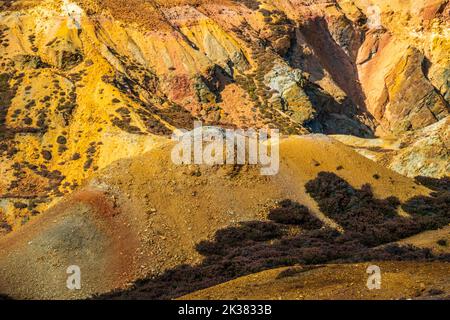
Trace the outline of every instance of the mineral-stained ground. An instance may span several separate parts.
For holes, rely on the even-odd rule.
[[[128,299],[218,298],[301,299],[401,299],[447,299],[450,294],[450,1],[444,0],[0,0],[0,297],[23,299],[63,298]],[[279,129],[280,169],[277,175],[263,177],[256,165],[177,165],[170,159],[174,143],[170,138],[175,129],[192,130],[195,121],[230,129]],[[369,291],[366,286],[368,265],[379,265],[386,280],[381,290]],[[67,290],[67,266],[78,265],[82,273],[82,290]]]

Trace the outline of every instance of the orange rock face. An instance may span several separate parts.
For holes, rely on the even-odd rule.
[[[422,1],[419,5],[395,1],[284,1],[233,1],[229,0],[181,1],[64,0],[34,2],[26,1],[4,2],[0,20],[0,99],[1,169],[5,179],[0,184],[5,219],[15,226],[22,224],[31,213],[38,214],[58,199],[74,190],[98,170],[121,158],[138,155],[149,149],[160,138],[166,139],[175,128],[190,129],[195,118],[206,124],[242,128],[276,128],[286,134],[326,133],[371,138],[376,136],[393,138],[428,127],[448,117],[449,103],[448,77],[449,73],[448,3],[444,1]]]
[[[104,250],[98,268],[107,273],[110,259],[113,263],[112,275],[101,291],[124,285],[134,277],[176,266],[182,259],[173,256],[157,265],[140,268],[140,263],[148,262],[129,252],[118,258],[111,251],[124,249],[122,236],[131,241],[132,249],[139,251],[137,241],[160,244],[159,240],[168,229],[172,241],[177,242],[178,229],[165,226],[165,212],[171,212],[172,223],[182,227],[189,238],[177,254],[188,262],[195,262],[189,254],[195,254],[193,241],[200,241],[197,235],[210,236],[220,228],[233,222],[233,217],[221,217],[230,203],[236,202],[241,211],[239,219],[262,218],[258,210],[268,201],[258,201],[267,195],[288,197],[294,194],[318,215],[322,213],[304,191],[304,184],[322,170],[345,174],[358,187],[384,173],[376,191],[385,198],[394,195],[406,200],[406,195],[426,196],[430,190],[415,185],[411,178],[419,175],[440,178],[450,174],[449,132],[450,74],[450,2],[444,0],[66,0],[0,1],[0,196],[0,237],[13,237],[12,243],[0,243],[0,264],[10,268],[3,275],[8,279],[16,263],[7,257],[11,248],[19,262],[25,263],[29,256],[15,246],[27,244],[16,235],[28,222],[46,215],[59,217],[58,223],[38,222],[29,229],[44,232],[49,239],[40,238],[44,246],[51,243],[36,259],[40,259],[53,249],[52,232],[85,223],[99,239],[106,241],[100,245],[86,233],[72,241],[92,240],[92,249]],[[199,208],[191,197],[200,182],[183,178],[197,173],[178,172],[170,166],[160,167],[145,157],[157,154],[176,129],[192,129],[195,120],[224,128],[278,129],[287,141],[307,141],[302,144],[289,144],[284,158],[293,176],[268,184],[244,170],[241,178],[247,189],[255,188],[257,179],[260,184],[251,207],[237,199],[245,193],[245,188],[238,188],[231,179],[221,194],[207,192],[208,179],[202,181],[204,201]],[[129,222],[137,217],[142,226],[149,219],[144,211],[151,209],[150,202],[139,190],[153,185],[152,196],[166,209],[155,223],[159,233],[138,241],[135,235],[146,230]],[[201,216],[203,230],[192,230],[176,214],[185,207]],[[221,211],[212,226],[207,225],[208,202],[219,202]],[[115,218],[115,204],[130,213],[117,219],[97,215],[103,204]],[[154,183],[141,164],[155,166],[164,185]],[[180,201],[189,205],[172,205],[171,196],[179,191],[172,181],[180,183],[185,193]],[[62,252],[48,263],[56,264],[68,257]],[[215,182],[220,171],[204,173]],[[274,194],[264,189],[282,187],[282,193]],[[124,270],[128,258],[133,258],[132,270]],[[98,182],[101,177],[110,182],[108,187]],[[16,284],[14,276],[7,285],[8,290]],[[24,231],[24,238],[34,242],[32,235]],[[119,180],[112,179],[115,170],[120,171]],[[170,249],[157,247],[169,257]],[[51,290],[40,296],[54,297]],[[28,297],[26,287],[19,296]],[[120,197],[122,203],[116,204],[114,196]],[[190,211],[181,215],[188,220]],[[126,165],[136,166],[132,172]],[[26,268],[24,277],[31,276]]]

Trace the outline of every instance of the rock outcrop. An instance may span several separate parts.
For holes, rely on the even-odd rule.
[[[0,26],[0,168],[3,178],[0,184],[0,215],[9,227],[16,228],[75,190],[99,170],[117,160],[142,154],[177,128],[191,128],[195,118],[207,124],[241,128],[276,128],[285,134],[323,133],[354,136],[362,138],[403,139],[404,151],[392,158],[388,152],[381,157],[384,164],[406,175],[424,174],[436,176],[448,175],[448,150],[435,129],[447,130],[449,102],[448,76],[450,68],[448,26],[448,1],[372,1],[372,6],[366,1],[283,0],[271,1],[206,0],[154,1],[129,0],[26,1],[1,1]],[[435,161],[435,169],[419,167]]]

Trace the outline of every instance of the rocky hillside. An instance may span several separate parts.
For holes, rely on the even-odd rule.
[[[174,128],[190,128],[195,118],[207,124],[244,128],[274,127],[287,134],[323,133],[364,138],[380,137],[381,141],[374,146],[371,140],[340,139],[366,155],[403,174],[410,176],[422,175],[438,177],[448,174],[449,46],[449,1],[374,1],[380,13],[364,1],[285,0],[269,1],[246,0],[170,1],[115,0],[51,1],[18,1],[1,1],[0,26],[0,94],[1,174],[0,191],[3,225],[15,228],[74,190],[97,171],[118,159],[134,156],[149,150],[160,137],[169,135]]]
[[[216,231],[246,219],[265,219],[269,209],[259,217],[255,206],[267,205],[261,196],[276,202],[286,198],[297,201],[326,222],[342,231],[318,204],[318,200],[305,193],[305,184],[322,172],[331,172],[346,180],[357,190],[367,183],[372,185],[378,198],[396,197],[403,203],[416,196],[428,197],[431,191],[410,179],[419,176],[442,178],[450,174],[450,2],[445,0],[30,0],[0,0],[0,209],[0,243],[0,277],[11,278],[5,293],[34,298],[27,287],[15,292],[7,291],[18,284],[10,272],[32,257],[39,261],[54,246],[53,242],[73,226],[88,225],[81,238],[104,253],[104,260],[95,262],[99,268],[124,247],[123,239],[128,239],[133,246],[114,265],[109,282],[97,283],[81,295],[106,292],[138,278],[161,273],[182,263],[199,263],[201,256],[193,249],[196,242],[213,237]],[[167,164],[158,162],[163,153],[166,157],[169,138],[175,129],[191,129],[195,120],[227,128],[278,128],[287,141],[304,138],[309,143],[287,144],[281,157],[297,168],[282,180],[268,182],[250,172],[227,168],[205,173],[208,179],[222,183],[222,175],[239,176],[245,183],[239,193],[225,189],[219,194],[204,190],[203,196],[217,203],[218,222],[192,232],[185,222],[175,217],[180,207],[166,196],[182,188],[187,195],[177,200],[206,220],[209,206],[196,207],[190,195],[198,191],[192,189],[207,182],[183,180],[185,176],[195,176],[198,171],[164,175]],[[179,227],[192,238],[174,254],[155,267],[135,256],[147,241],[167,246],[166,240],[179,232]],[[236,205],[244,213],[236,219],[222,216],[233,199],[219,200],[226,193],[237,198],[260,183],[261,189],[255,190],[253,200]],[[44,251],[21,251],[26,243],[20,241],[37,236]],[[163,212],[153,227],[141,228],[153,209]],[[59,248],[52,265],[64,264],[58,256],[71,248]],[[50,221],[57,216],[71,221],[54,227]],[[170,212],[174,225],[164,228],[165,216]],[[139,237],[154,228],[158,231],[147,240]],[[55,297],[54,287],[38,296]],[[125,233],[120,241],[112,231],[117,228]],[[152,194],[143,194],[141,189],[151,184]],[[112,220],[104,221],[105,217],[116,217],[116,212],[127,212]],[[136,228],[125,227],[133,221],[141,222]],[[131,270],[126,265],[130,259],[137,261]],[[399,214],[410,214],[397,204]],[[150,203],[161,201],[162,210]],[[4,258],[11,247],[12,257]],[[23,277],[31,276],[25,267]],[[85,262],[98,259],[90,255]],[[42,264],[42,272],[50,268]]]
[[[264,270],[294,264],[314,265],[319,263],[391,260],[434,261],[448,270],[450,247],[437,245],[438,240],[450,242],[449,193],[432,192],[426,187],[367,159],[341,143],[322,135],[286,138],[280,142],[280,172],[273,176],[261,176],[258,166],[213,166],[203,165],[179,166],[172,163],[170,155],[173,143],[159,145],[145,155],[117,161],[102,170],[89,183],[22,227],[0,239],[0,293],[16,298],[38,299],[99,298],[116,298],[149,299],[174,298],[236,278]],[[82,271],[82,289],[70,291],[66,289],[67,266],[77,264]],[[404,240],[400,248],[380,249],[380,245],[391,245],[398,240]],[[447,288],[435,273],[430,275],[439,284]],[[407,239],[412,236],[421,237],[422,241]],[[421,233],[428,230],[427,243]],[[426,183],[431,188],[435,188],[434,184]]]

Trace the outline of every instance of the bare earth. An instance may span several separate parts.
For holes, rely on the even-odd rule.
[[[232,300],[236,299],[281,300],[342,299],[410,299],[449,298],[450,282],[448,275],[450,268],[450,263],[444,263],[374,262],[368,263],[341,265],[334,265],[282,268],[266,271],[240,278],[203,290],[182,297],[179,299],[219,299]],[[368,277],[366,270],[369,265],[378,265],[381,270],[381,289],[369,290],[366,285]],[[288,269],[294,271],[288,276],[281,276]]]

